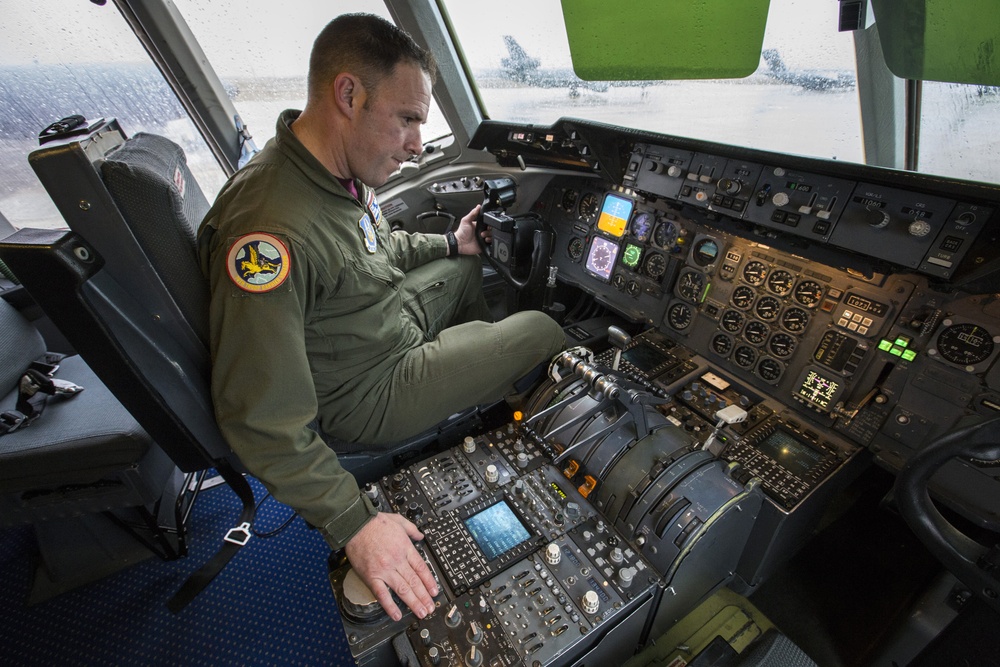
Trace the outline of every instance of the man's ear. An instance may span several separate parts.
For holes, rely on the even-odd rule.
[[[347,117],[352,117],[355,111],[363,101],[364,89],[357,77],[349,73],[341,73],[335,79],[333,83],[333,91],[335,104]]]

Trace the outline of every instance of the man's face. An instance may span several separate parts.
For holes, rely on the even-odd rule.
[[[360,105],[352,126],[353,132],[348,157],[351,175],[372,187],[379,187],[397,170],[402,162],[423,151],[419,127],[427,119],[431,97],[431,85],[429,77],[415,64],[399,63],[390,75],[379,83],[374,95],[367,91],[363,100],[356,100]]]

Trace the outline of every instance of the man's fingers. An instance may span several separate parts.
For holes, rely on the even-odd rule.
[[[398,607],[393,600],[390,588],[386,583],[381,581],[373,587],[378,590],[372,590],[381,606],[394,621],[400,620],[402,614]]]
[[[427,564],[414,549],[415,553],[411,558],[411,562],[413,569],[419,577],[424,587],[432,597],[437,595],[438,589],[434,576]]]

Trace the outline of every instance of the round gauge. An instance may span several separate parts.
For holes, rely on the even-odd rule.
[[[728,356],[734,345],[733,339],[729,336],[723,333],[717,333],[712,339],[710,343],[711,349],[717,354],[724,357]]]
[[[764,380],[772,383],[777,381],[783,373],[784,367],[780,362],[769,357],[763,357],[759,362],[756,369],[756,373]]]
[[[654,217],[650,212],[639,212],[633,219],[631,227],[631,232],[633,236],[639,240],[644,242],[648,240],[653,227]]]
[[[681,275],[677,283],[677,292],[679,296],[693,303],[699,303],[706,284],[706,276],[698,271],[688,270]]]
[[[696,243],[692,250],[692,260],[699,266],[706,267],[714,263],[718,257],[719,249],[718,243],[714,239],[706,238]]]
[[[791,273],[783,269],[779,269],[770,274],[767,278],[767,286],[770,291],[780,296],[785,296],[791,292],[793,283],[793,277]]]
[[[619,290],[624,290],[626,285],[626,279],[622,274],[618,273],[613,276],[611,282],[614,287]]]
[[[578,213],[580,218],[588,222],[592,220],[598,211],[599,205],[598,197],[594,193],[588,192],[581,197],[579,202]]]
[[[766,277],[768,272],[766,265],[760,261],[754,260],[749,262],[744,266],[742,274],[744,280],[748,283],[754,286],[758,286],[764,283]]]
[[[954,364],[962,366],[972,366],[986,361],[995,349],[992,335],[982,327],[971,323],[962,323],[950,326],[943,330],[939,336],[936,345],[938,352],[942,358]]]
[[[577,204],[579,194],[577,190],[571,188],[564,191],[561,203],[561,207],[568,212],[572,212]]]
[[[570,258],[574,261],[579,261],[583,256],[585,248],[585,243],[583,239],[579,237],[572,237],[567,247],[567,252]]]
[[[650,252],[645,259],[644,267],[644,271],[650,278],[658,279],[662,277],[666,271],[666,259],[661,255],[654,252]]]
[[[690,325],[693,319],[693,314],[690,306],[684,303],[679,302],[674,304],[668,309],[667,316],[667,320],[670,326],[677,330],[684,330]]]
[[[772,321],[776,319],[780,311],[781,305],[780,301],[775,296],[765,295],[760,298],[754,307],[754,311],[759,318],[766,321]]]
[[[632,280],[627,283],[626,287],[626,291],[630,296],[634,297],[638,297],[641,292],[641,288],[638,282]]]
[[[754,348],[746,345],[740,345],[734,350],[732,359],[735,363],[742,368],[747,369],[752,368],[757,360],[758,354]]]
[[[819,303],[823,293],[823,287],[818,283],[811,280],[803,280],[795,286],[793,295],[796,301],[807,307],[813,307]]]
[[[720,322],[723,329],[731,333],[738,333],[742,328],[745,321],[745,317],[742,312],[732,309],[727,309],[722,316]]]
[[[676,245],[679,233],[678,227],[671,220],[663,220],[655,227],[653,239],[654,243],[661,248],[666,249],[672,249]]]
[[[752,344],[757,345],[763,344],[770,332],[769,327],[762,322],[754,320],[747,323],[743,333],[745,339]]]
[[[809,321],[809,313],[803,309],[796,306],[791,306],[781,315],[781,326],[786,330],[792,333],[800,333],[804,331]]]
[[[746,286],[740,285],[733,292],[731,298],[731,303],[738,308],[745,310],[749,309],[753,303],[754,299],[756,298],[756,294],[752,288]]]
[[[798,341],[792,336],[783,332],[777,332],[772,337],[768,344],[768,350],[775,356],[783,359],[789,357],[793,352]]]

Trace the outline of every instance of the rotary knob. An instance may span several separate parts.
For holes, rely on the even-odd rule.
[[[635,569],[628,567],[619,569],[618,578],[622,588],[628,588],[632,583],[635,573]]]
[[[452,605],[445,618],[445,622],[448,627],[455,628],[462,622],[462,615],[457,606],[458,605]]]
[[[425,628],[420,631],[419,636],[421,643],[425,646],[430,645],[431,641],[431,635],[429,629]]]
[[[474,439],[470,436],[465,436],[462,446],[465,453],[470,454],[476,451],[476,444]]]
[[[499,478],[499,474],[496,465],[491,464],[486,467],[485,478],[488,483],[496,483]]]
[[[918,238],[926,236],[930,233],[932,229],[930,224],[927,221],[920,219],[914,221],[909,225],[908,230],[909,234]]]
[[[739,193],[742,185],[738,180],[727,178],[723,178],[718,181],[717,185],[717,189],[729,195],[735,195]]]
[[[589,589],[583,596],[582,601],[582,608],[585,613],[591,615],[596,614],[599,609],[599,599],[597,593]]]
[[[523,469],[527,467],[529,462],[529,459],[527,454],[523,452],[517,454],[516,459],[516,464],[518,467]]]
[[[787,193],[783,192],[778,192],[773,195],[772,199],[772,203],[777,207],[782,207],[788,205],[790,199]]]
[[[553,542],[546,546],[545,557],[546,562],[550,565],[557,565],[561,560],[561,550],[559,546]]]
[[[886,227],[890,221],[890,217],[887,212],[879,208],[866,208],[865,218],[870,227],[878,229]]]
[[[437,647],[430,647],[427,653],[432,665],[436,665],[440,664],[440,652]]]
[[[609,557],[612,562],[618,564],[623,561],[623,553],[621,547],[616,547],[611,550]]]

